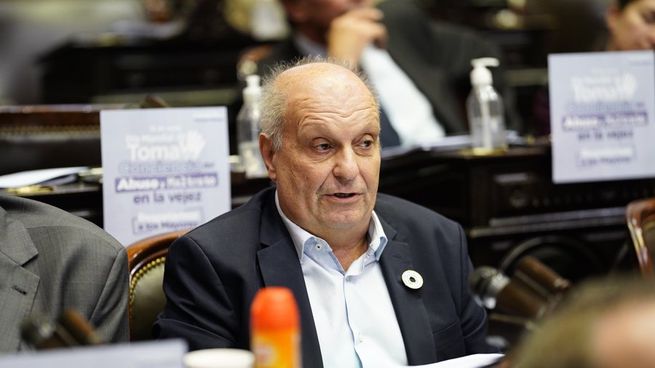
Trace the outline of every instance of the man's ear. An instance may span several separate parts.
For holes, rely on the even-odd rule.
[[[276,170],[274,162],[274,157],[276,153],[273,146],[273,140],[265,134],[260,132],[259,139],[259,149],[267,169],[269,178],[274,182],[276,181]]]
[[[610,30],[610,34],[613,33],[612,30],[617,27],[616,23],[619,16],[621,15],[621,11],[618,6],[615,2],[612,2],[607,8],[606,12],[605,13],[605,19],[608,29]]]

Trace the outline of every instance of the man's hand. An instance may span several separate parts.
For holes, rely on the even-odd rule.
[[[379,47],[384,47],[387,37],[387,32],[385,26],[379,22],[383,18],[383,14],[379,9],[371,8],[356,8],[334,19],[331,24],[327,36],[328,56],[349,62],[354,66],[358,65],[361,54],[363,50],[368,44],[372,43]]]

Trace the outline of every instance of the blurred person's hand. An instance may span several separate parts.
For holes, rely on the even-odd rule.
[[[385,46],[387,38],[387,31],[385,26],[379,22],[383,19],[383,14],[379,9],[364,7],[360,7],[351,10],[333,20],[328,31],[327,40],[328,56],[336,58],[350,63],[354,66],[358,64],[363,50],[367,45],[372,44],[382,48]]]

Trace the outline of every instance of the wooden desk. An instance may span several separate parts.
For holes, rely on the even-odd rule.
[[[53,205],[90,221],[101,227],[103,226],[102,184],[95,182],[85,182],[81,181],[71,184],[61,185],[53,187],[47,186],[38,186],[28,187],[18,191],[10,190],[11,191],[4,190],[3,192],[21,196]],[[232,173],[231,180],[232,208],[238,207],[246,202],[254,193],[265,188],[272,183],[267,179],[246,180],[243,173]]]
[[[522,255],[531,254],[573,281],[595,274],[603,274],[613,267],[621,248],[628,239],[625,221],[625,206],[633,199],[655,196],[655,179],[630,180],[556,185],[552,183],[550,145],[543,144],[521,147],[514,147],[504,154],[491,156],[476,156],[467,150],[415,152],[382,162],[380,191],[399,196],[433,209],[461,223],[467,233],[470,254],[475,265],[491,265],[511,271],[515,263]]]
[[[574,281],[592,275],[605,273],[614,265],[620,248],[628,239],[624,210],[628,202],[637,198],[655,196],[655,179],[557,185],[553,184],[551,178],[550,148],[547,144],[523,147],[514,147],[504,154],[493,156],[476,156],[466,150],[436,151],[418,151],[383,160],[381,169],[380,192],[392,194],[429,207],[461,223],[466,231],[471,257],[475,265],[490,265],[511,271],[513,265],[522,255],[529,254],[535,256],[564,276]],[[102,220],[102,191],[98,184],[82,183],[54,188],[51,192],[22,194],[28,197],[50,203],[100,224]],[[254,193],[270,184],[266,179],[252,181],[233,175],[232,180],[233,207],[242,204]]]

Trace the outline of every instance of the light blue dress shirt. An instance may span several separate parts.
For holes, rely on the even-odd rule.
[[[387,243],[387,239],[377,215],[373,212],[368,231],[369,249],[350,265],[349,270],[344,270],[326,241],[309,233],[288,219],[279,206],[279,200],[276,192],[276,203],[277,209],[294,243],[301,265],[320,346],[323,363],[326,368],[367,368],[394,367],[407,365],[407,358],[401,332],[379,263],[381,255]]]

